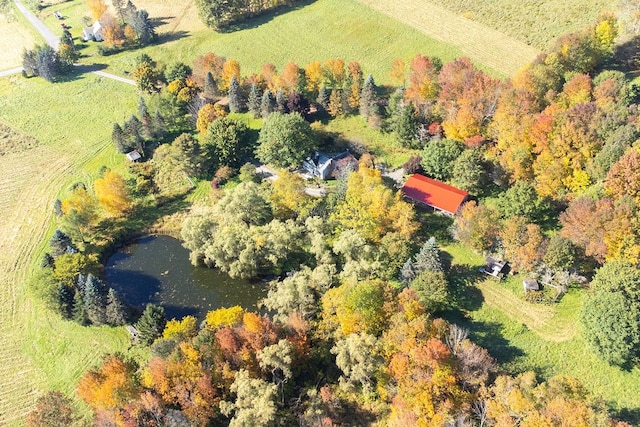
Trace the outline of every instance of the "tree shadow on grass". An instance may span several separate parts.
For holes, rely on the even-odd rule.
[[[283,6],[238,23],[232,24],[225,28],[220,30],[221,33],[230,33],[243,30],[256,28],[269,22],[276,17],[290,12],[296,10],[301,9],[315,2],[315,0],[304,0],[302,1],[298,1],[294,6]]]
[[[640,425],[640,409],[636,408],[631,409],[627,408],[616,409],[612,410],[612,417],[618,420],[626,422],[636,426]]]

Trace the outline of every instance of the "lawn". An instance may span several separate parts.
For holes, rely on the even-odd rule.
[[[6,15],[0,14],[0,50],[0,71],[20,66],[22,62],[22,53],[25,48],[32,48],[34,44],[41,42],[41,38],[37,34],[17,10],[15,7],[11,7]]]
[[[359,60],[366,75],[372,73],[378,83],[389,83],[388,73],[395,58],[407,60],[419,53],[436,56],[448,61],[463,55],[463,51],[452,44],[436,40],[415,29],[401,23],[354,0],[318,0],[305,6],[286,13],[268,15],[252,20],[241,30],[225,33],[217,33],[202,26],[192,1],[158,2],[147,0],[137,0],[135,4],[150,11],[150,15],[158,21],[159,44],[138,50],[126,52],[106,57],[97,56],[96,42],[87,43],[80,51],[85,57],[82,62],[108,64],[111,71],[120,74],[131,71],[136,57],[143,52],[162,63],[169,64],[179,61],[191,64],[196,57],[208,52],[238,60],[242,67],[242,74],[246,76],[260,72],[263,63],[272,62],[280,71],[288,61],[294,61],[303,67],[314,60],[323,61],[332,58],[343,58],[346,62]],[[73,37],[78,37],[82,29],[82,16],[88,15],[83,1],[76,0],[43,9],[41,15],[49,26],[57,32],[59,24],[52,15],[53,11],[59,10],[68,17]],[[478,62],[480,66],[496,75],[502,74]]]
[[[470,329],[472,339],[485,348],[500,362],[502,369],[512,374],[533,370],[543,380],[561,374],[577,377],[592,394],[601,398],[620,416],[637,425],[640,408],[640,368],[629,372],[608,365],[597,358],[584,341],[580,334],[578,315],[585,290],[571,289],[557,305],[532,304],[524,301],[520,275],[511,276],[500,282],[481,276],[477,269],[483,262],[483,258],[458,244],[447,244],[443,248],[457,266],[454,283],[461,287],[468,286],[464,300],[462,313],[452,315],[449,319]]]
[[[614,10],[617,2],[610,0],[541,0],[531,1],[497,0],[431,0],[427,1],[415,0],[408,0],[409,2],[439,6],[471,21],[483,24],[517,40],[542,50],[547,49],[562,34],[579,30],[593,23],[602,10]]]
[[[72,397],[76,381],[84,369],[97,363],[106,351],[127,351],[128,337],[123,328],[82,328],[51,313],[32,295],[27,284],[34,281],[33,275],[44,251],[46,238],[53,230],[53,203],[58,194],[76,181],[89,181],[103,164],[118,169],[124,165],[122,156],[115,153],[109,140],[113,121],[121,121],[136,110],[137,98],[133,87],[90,75],[83,75],[68,83],[51,85],[39,79],[25,80],[19,77],[0,79],[0,123],[11,139],[24,139],[29,144],[14,144],[17,149],[0,157],[0,233],[3,237],[0,243],[0,310],[0,334],[3,338],[0,357],[3,362],[0,366],[0,425],[18,425],[30,410],[37,396],[48,389],[60,389]]]

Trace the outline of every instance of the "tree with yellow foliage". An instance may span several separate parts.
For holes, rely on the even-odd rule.
[[[131,208],[132,204],[129,192],[123,177],[115,172],[109,170],[104,173],[103,178],[96,180],[94,184],[94,189],[100,206],[111,216],[118,217],[127,213]]]
[[[90,9],[92,16],[95,20],[99,20],[104,14],[108,8],[104,0],[87,0],[86,3],[87,7]]]

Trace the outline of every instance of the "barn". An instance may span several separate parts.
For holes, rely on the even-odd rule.
[[[414,202],[428,206],[435,210],[450,216],[455,215],[460,207],[468,198],[469,194],[465,191],[419,174],[413,174],[407,180],[402,188],[403,195]]]

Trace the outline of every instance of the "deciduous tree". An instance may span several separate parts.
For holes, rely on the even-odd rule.
[[[127,186],[123,177],[115,172],[109,170],[105,172],[103,177],[95,181],[94,188],[100,206],[111,216],[121,216],[125,214],[131,209],[132,203]]]
[[[256,150],[256,155],[262,162],[271,164],[276,167],[285,168],[300,166],[302,162],[316,146],[316,141],[310,126],[300,114],[294,113],[285,115],[278,113],[273,113],[268,118],[263,125],[258,141],[258,146]]]

